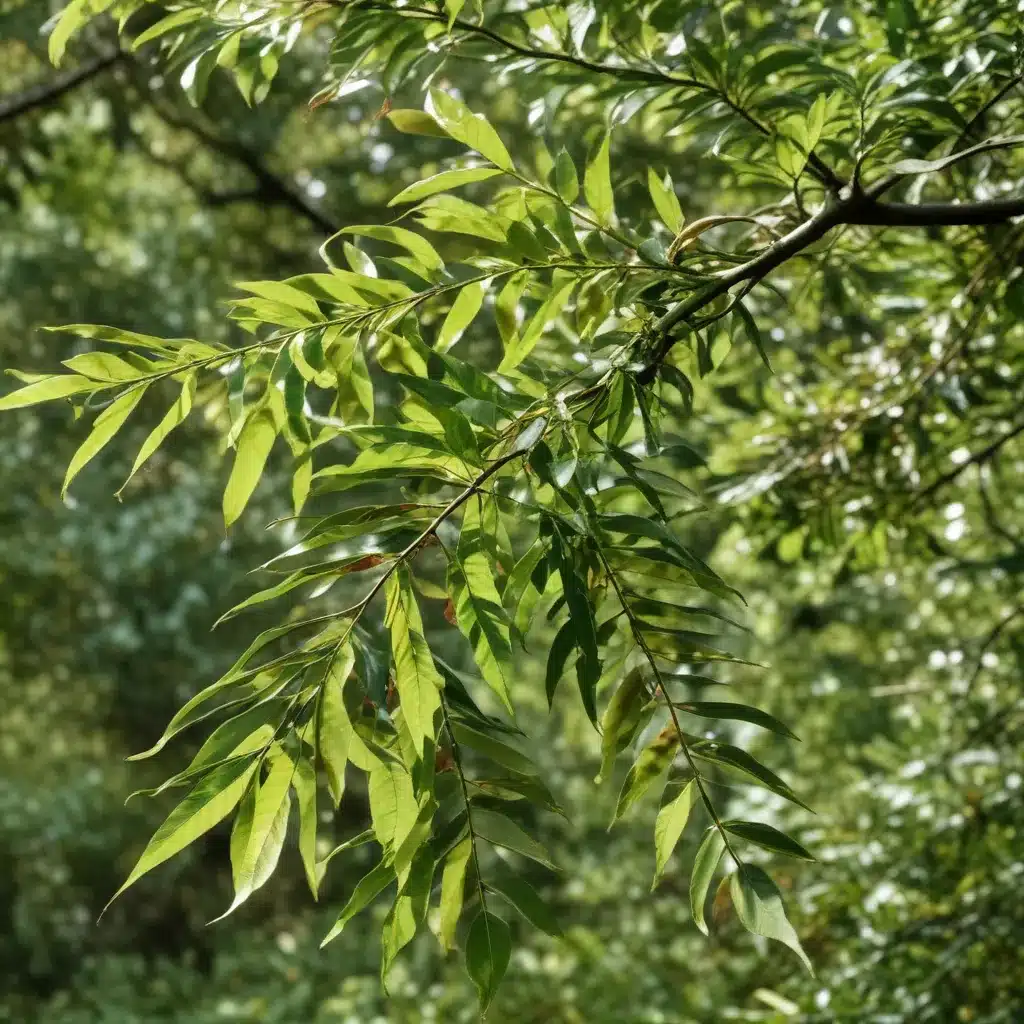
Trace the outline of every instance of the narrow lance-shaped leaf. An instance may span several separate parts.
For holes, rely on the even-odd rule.
[[[638,800],[642,798],[659,777],[669,768],[678,751],[678,736],[673,725],[669,724],[646,746],[628,772],[621,789],[612,823],[613,826]]]
[[[495,130],[482,115],[472,113],[464,103],[439,89],[434,88],[428,94],[427,109],[444,131],[454,139],[475,150],[504,171],[513,170],[513,163],[506,148]]]
[[[480,499],[467,502],[455,559],[450,565],[448,582],[458,627],[471,643],[476,662],[483,676],[511,713],[510,684],[513,678],[513,661],[508,620],[495,584],[496,568],[486,540]]]
[[[138,453],[128,477],[118,492],[119,495],[142,466],[158,449],[171,432],[187,418],[192,408],[196,390],[196,377],[194,373],[189,373],[184,381],[180,394],[162,419],[145,440]]]
[[[316,859],[317,825],[317,787],[316,772],[312,763],[307,757],[300,755],[296,762],[295,771],[292,781],[296,796],[299,812],[299,835],[298,839],[299,851],[307,881],[314,900],[318,895],[319,882]]]
[[[34,382],[7,395],[0,399],[0,411],[22,408],[96,389],[101,386],[84,376],[75,374],[51,376]]]
[[[485,886],[488,890],[499,894],[531,924],[547,934],[559,938],[562,934],[562,930],[549,904],[542,899],[528,882],[520,876],[504,870],[495,877],[489,876]]]
[[[462,185],[483,181],[502,173],[500,169],[492,167],[477,167],[448,170],[438,173],[408,186],[396,195],[387,205],[391,206],[414,202],[434,194],[447,191]]]
[[[233,810],[241,797],[258,765],[256,761],[239,760],[225,765],[204,778],[172,812],[153,836],[126,880],[110,900],[115,899],[143,875],[179,852],[217,824]]]
[[[555,165],[555,181],[558,194],[565,204],[570,205],[574,203],[579,194],[579,183],[575,166],[569,153],[563,148],[559,151]]]
[[[691,809],[699,797],[696,781],[690,778],[681,788],[670,784],[666,789],[661,807],[657,816],[654,829],[656,860],[656,866],[652,889],[660,882],[673,851],[687,823]]]
[[[608,774],[617,755],[628,745],[641,722],[648,692],[644,670],[638,666],[629,672],[615,690],[601,719],[602,737],[602,763],[597,781],[601,782]]]
[[[438,352],[447,352],[459,339],[480,311],[485,293],[485,283],[477,281],[465,285],[460,291],[439,330],[435,347]]]
[[[235,522],[243,511],[258,483],[277,434],[277,428],[274,417],[269,408],[263,407],[251,412],[237,440],[235,458],[223,498],[223,513],[226,527]]]
[[[673,234],[678,234],[684,224],[684,219],[681,207],[672,185],[671,178],[667,173],[663,181],[652,169],[648,168],[648,188],[657,213],[663,222]]]
[[[576,283],[575,277],[565,272],[555,270],[548,294],[541,306],[521,334],[517,331],[510,339],[506,346],[505,354],[498,368],[500,372],[507,372],[517,367],[532,351],[548,327],[560,314],[568,301]]]
[[[747,841],[769,850],[808,861],[816,860],[803,846],[784,833],[767,824],[756,822],[731,820],[723,822],[723,827],[729,832]]]
[[[473,848],[473,841],[470,835],[466,835],[448,854],[442,876],[440,903],[440,918],[438,932],[438,938],[443,950],[448,951],[454,944],[456,927],[462,910],[467,867],[471,857]]]
[[[395,872],[390,864],[382,860],[366,875],[357,883],[349,899],[332,928],[321,942],[321,948],[337,937],[352,918],[371,903],[395,878]]]
[[[588,204],[603,225],[609,224],[614,214],[614,198],[610,175],[610,159],[609,155],[610,135],[606,133],[596,151],[587,166],[584,177],[584,193]]]
[[[220,920],[231,913],[268,880],[276,867],[283,847],[290,807],[290,789],[295,769],[295,763],[278,747],[270,756],[270,770],[265,781],[256,785],[252,814],[244,842],[232,847],[232,869],[235,897],[228,909],[215,920]]]
[[[709,887],[725,847],[724,839],[718,827],[710,826],[706,831],[694,861],[689,888],[690,905],[694,923],[703,934],[708,935],[709,931],[705,919],[705,905]]]
[[[83,467],[111,441],[141,399],[146,389],[142,387],[136,387],[119,397],[98,416],[89,435],[75,453],[67,469],[62,488],[62,496],[66,494],[70,484]]]
[[[423,631],[423,626],[409,571],[403,566],[392,573],[386,585],[387,603],[385,621],[391,630],[392,650],[395,666],[395,682],[399,695],[404,717],[412,735],[418,756],[423,756],[425,742],[435,738],[438,714],[441,704],[440,693],[444,684],[440,674],[435,665]]]
[[[794,929],[786,916],[781,894],[772,879],[760,868],[755,865],[745,864],[739,867],[732,877],[730,889],[734,905],[741,923],[752,933],[781,942],[795,952],[808,971],[813,977],[814,971]]]
[[[504,921],[486,910],[481,910],[471,924],[466,943],[466,966],[470,977],[477,989],[482,1012],[487,1010],[507,969],[511,953],[511,941],[508,928]]]

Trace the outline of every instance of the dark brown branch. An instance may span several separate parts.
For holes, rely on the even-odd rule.
[[[649,383],[657,373],[657,368],[675,342],[674,332],[680,325],[688,322],[693,315],[741,283],[757,283],[773,270],[821,239],[837,226],[935,227],[1002,223],[1014,217],[1024,215],[1024,196],[967,203],[928,203],[922,204],[884,203],[863,192],[846,193],[840,200],[827,202],[813,216],[751,260],[722,272],[702,288],[667,312],[656,324],[655,333],[657,340],[652,361],[638,376],[640,383]]]
[[[120,60],[123,56],[120,51],[114,50],[101,55],[71,70],[15,94],[0,97],[0,123],[18,118],[23,115],[46,107],[56,102],[79,86],[107,70]]]
[[[1013,196],[1007,198],[965,203],[924,203],[918,204],[873,202],[866,204],[844,223],[860,225],[903,227],[957,226],[1000,224],[1014,217],[1024,215],[1024,196]]]

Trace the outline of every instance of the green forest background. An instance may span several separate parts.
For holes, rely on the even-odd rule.
[[[600,741],[568,693],[548,719],[543,694],[544,636],[524,659],[515,700],[530,721],[534,755],[568,815],[539,817],[532,829],[568,870],[531,879],[566,927],[562,940],[523,929],[489,1021],[522,1024],[756,1021],[1024,1021],[1021,699],[1024,446],[1017,439],[908,507],[905,432],[925,435],[936,480],[1019,416],[1024,353],[1019,286],[985,312],[961,380],[904,420],[887,412],[856,426],[845,473],[801,465],[775,477],[772,492],[720,503],[690,538],[747,598],[753,667],[725,673],[737,696],[784,719],[802,742],[756,739],[817,814],[782,807],[770,794],[736,794],[816,851],[817,864],[782,863],[775,873],[817,975],[810,978],[787,950],[751,939],[724,909],[706,941],[691,923],[681,865],[651,893],[653,805],[608,832],[616,788],[595,787]],[[163,779],[177,754],[134,765],[123,758],[151,744],[180,702],[231,663],[260,617],[209,625],[252,588],[247,571],[279,550],[280,540],[262,525],[289,508],[285,463],[266,475],[252,507],[226,538],[219,508],[227,464],[200,416],[180,428],[118,500],[114,496],[149,425],[137,422],[59,498],[64,469],[86,430],[66,406],[41,406],[0,421],[0,1021],[48,1024],[453,1022],[477,1019],[476,998],[456,956],[443,960],[429,934],[420,934],[380,991],[374,922],[362,921],[321,952],[317,945],[367,861],[359,850],[332,863],[320,904],[312,905],[292,843],[274,879],[227,922],[206,926],[231,900],[226,830],[216,830],[96,918],[170,805],[127,794]],[[213,74],[201,105],[143,57],[115,57],[102,25],[83,36],[65,70],[55,71],[45,58],[47,4],[0,0],[0,365],[52,370],[74,344],[42,325],[95,321],[158,335],[229,338],[222,302],[237,279],[277,278],[310,270],[322,239],[345,223],[380,223],[396,190],[438,169],[444,141],[400,134],[378,115],[384,97],[369,87],[309,109],[323,56],[312,38],[285,61],[265,103],[249,109],[229,79]],[[873,252],[871,272],[848,282],[837,323],[820,317],[820,297],[810,294],[766,325],[777,375],[739,351],[703,395],[692,442],[711,459],[688,483],[722,493],[760,459],[832,444],[835,409],[867,385],[886,398],[909,324],[934,286],[925,272],[909,279],[904,304],[874,304],[883,257]],[[672,167],[689,217],[730,209],[733,183],[712,162]],[[479,69],[474,100],[514,149],[523,112],[517,93]],[[672,151],[673,138],[650,140],[637,122],[616,131],[613,166],[625,176]],[[818,518],[851,519],[869,502],[886,510],[855,547],[822,551]],[[332,828],[342,837],[363,826],[366,803],[350,789]],[[941,259],[960,259],[978,239],[966,231]],[[615,196],[621,210],[646,199],[630,184]],[[693,860],[690,837],[678,865]]]

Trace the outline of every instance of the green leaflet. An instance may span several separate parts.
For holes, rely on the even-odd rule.
[[[145,440],[138,453],[128,477],[117,493],[120,494],[141,467],[157,450],[170,433],[185,420],[191,411],[196,391],[196,373],[190,372],[186,376],[179,396],[162,419]]]
[[[700,797],[695,780],[691,779],[680,787],[671,783],[666,788],[654,828],[656,867],[652,886],[653,890],[660,882],[672,853],[687,823],[691,809]]]
[[[780,892],[770,877],[760,868],[754,865],[744,864],[731,876],[730,893],[740,921],[751,933],[781,942],[796,953],[807,970],[813,977],[814,972],[810,961],[802,947],[795,931],[786,916]]]
[[[468,483],[473,474],[463,459],[453,455],[440,454],[433,448],[427,448],[405,443],[379,445],[365,450],[359,454],[351,465],[329,465],[314,475],[314,481],[323,483],[322,490],[341,490],[378,479],[393,480],[396,476],[407,475],[411,476],[424,475]]]
[[[529,281],[529,275],[525,272],[519,272],[510,276],[495,300],[494,312],[497,327],[506,353],[518,344],[519,318],[519,302]]]
[[[267,406],[257,409],[249,415],[237,440],[235,458],[223,498],[223,513],[226,527],[232,525],[241,514],[259,481],[278,431],[274,416]]]
[[[466,966],[470,977],[477,989],[482,1012],[488,1008],[506,971],[511,953],[511,941],[508,928],[504,921],[485,910],[481,910],[471,924],[466,943]]]
[[[115,383],[126,383],[137,379],[141,372],[124,359],[118,356],[103,352],[87,352],[63,361],[63,365],[74,372],[102,382]]]
[[[341,933],[348,921],[371,903],[395,878],[395,872],[390,864],[382,860],[366,875],[358,882],[349,899],[332,928],[321,942],[321,948]]]
[[[475,150],[502,170],[513,171],[513,164],[507,150],[494,129],[482,115],[472,113],[466,105],[454,97],[433,87],[428,94],[426,109],[450,137]]]
[[[501,896],[531,924],[547,934],[556,937],[561,937],[563,933],[560,925],[550,907],[538,895],[531,885],[524,879],[507,871],[503,871],[496,877],[489,877],[484,887]]]
[[[384,852],[384,858],[389,864],[394,862],[397,853],[415,826],[419,813],[419,808],[413,790],[412,778],[404,766],[389,761],[376,764],[368,773],[368,793],[373,831]]]
[[[433,852],[428,845],[417,852],[405,882],[400,884],[399,894],[384,924],[382,935],[381,981],[384,986],[390,968],[399,952],[413,937],[427,910],[435,863]]]
[[[462,910],[467,868],[473,851],[473,842],[471,836],[465,835],[448,854],[442,876],[440,903],[440,919],[438,931],[438,938],[443,950],[447,952],[454,944],[456,926]]]
[[[510,770],[528,776],[538,775],[538,769],[530,759],[517,748],[492,735],[487,734],[455,720],[452,724],[453,739],[461,746],[465,746]]]
[[[566,205],[573,205],[579,194],[579,183],[575,166],[570,155],[564,147],[559,151],[555,164],[555,175],[556,189],[559,196]]]
[[[663,729],[644,749],[629,770],[621,788],[612,823],[613,826],[650,788],[655,782],[670,766],[678,751],[679,738],[672,724]]]
[[[754,779],[764,787],[805,809],[812,810],[800,800],[789,786],[777,775],[748,753],[740,748],[730,744],[714,742],[703,742],[693,748],[692,752],[694,756],[738,771]]]
[[[96,418],[91,432],[72,457],[65,476],[61,492],[63,497],[66,493],[70,484],[83,467],[111,441],[131,413],[138,404],[146,390],[144,386],[139,386],[121,395]]]
[[[244,816],[240,813],[236,823],[236,830],[239,834],[238,841],[232,836],[232,869],[235,897],[228,909],[215,920],[219,921],[231,913],[268,880],[277,865],[283,846],[290,809],[290,789],[296,765],[278,746],[269,756],[270,770],[264,783],[255,782],[252,790],[254,796]]]
[[[465,285],[459,292],[438,332],[435,348],[440,352],[446,352],[456,343],[479,312],[482,305],[486,289],[484,282],[476,281]]]
[[[489,167],[477,167],[444,171],[417,182],[407,187],[390,200],[389,206],[414,202],[439,192],[444,192],[462,185],[482,181],[502,173],[500,169]]]
[[[784,833],[765,823],[733,820],[723,821],[723,827],[729,832],[747,841],[767,849],[800,859],[810,861],[816,860],[803,846]]]
[[[474,832],[477,836],[493,844],[523,855],[553,870],[558,870],[544,848],[517,824],[497,811],[476,807],[472,810],[472,820]]]
[[[36,381],[7,395],[0,399],[0,411],[4,411],[21,408],[96,389],[101,386],[83,375],[55,375]]]
[[[171,14],[161,19],[133,39],[131,48],[133,52],[139,49],[147,43],[177,28],[181,27],[199,19],[203,16],[202,8],[187,8]]]
[[[498,368],[500,372],[507,372],[516,368],[531,352],[551,322],[555,320],[561,313],[576,285],[576,278],[567,272],[556,270],[546,298],[522,333],[510,334],[506,344],[505,354]]]
[[[428,271],[444,271],[444,262],[433,246],[422,236],[410,230],[389,225],[356,225],[342,229],[338,234],[349,234],[371,238],[396,245],[406,250]]]
[[[217,824],[233,810],[244,792],[258,765],[246,758],[225,765],[205,777],[172,812],[153,836],[126,880],[108,902],[107,906],[143,875],[179,852]]]
[[[480,499],[467,502],[456,555],[449,568],[448,585],[458,627],[472,645],[475,660],[484,678],[501,699],[506,708],[512,713],[509,687],[513,670],[509,623],[494,581],[496,573],[493,556],[487,547]]]
[[[587,166],[584,177],[584,194],[588,204],[601,224],[608,225],[614,217],[614,198],[610,175],[610,160],[609,156],[610,134],[606,133]]]
[[[648,187],[651,198],[657,212],[662,221],[673,234],[678,234],[684,223],[684,218],[678,198],[673,188],[671,177],[666,173],[664,180],[659,178],[652,168],[648,168]]]
[[[751,723],[788,738],[797,739],[794,733],[783,723],[773,716],[754,707],[730,702],[687,702],[675,705],[682,711],[702,717],[726,720],[736,720]]]
[[[308,757],[301,755],[296,760],[292,783],[295,793],[299,811],[299,829],[298,846],[307,882],[314,899],[318,897],[319,881],[316,859],[317,825],[317,783],[315,767]]]
[[[386,584],[387,605],[384,623],[390,627],[395,668],[395,681],[401,702],[404,719],[410,730],[418,756],[422,758],[426,741],[433,741],[436,735],[441,701],[440,693],[444,684],[440,674],[435,666],[423,632],[422,621],[412,586],[411,573],[402,565],[391,575]]]
[[[726,845],[720,831],[713,825],[706,830],[694,861],[689,888],[689,899],[694,922],[703,934],[708,935],[709,931],[705,919],[705,906],[708,889]]]
[[[345,784],[345,766],[350,759],[357,768],[368,771],[380,764],[380,758],[374,754],[355,730],[352,719],[360,701],[355,682],[351,677],[356,655],[350,643],[345,643],[331,658],[322,683],[317,706],[317,741],[319,755],[328,778],[328,785],[336,806],[340,803]],[[346,699],[350,693],[354,699]]]
[[[644,709],[648,702],[648,691],[645,671],[638,666],[629,672],[615,690],[601,719],[602,741],[602,762],[597,782],[602,781],[610,771],[615,758],[632,740],[644,717]]]

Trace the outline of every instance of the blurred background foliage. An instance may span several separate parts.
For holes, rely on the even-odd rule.
[[[924,267],[887,232],[866,237],[858,260],[765,297],[757,313],[777,373],[770,376],[750,350],[736,350],[701,387],[685,436],[710,458],[707,471],[682,470],[684,480],[721,500],[689,537],[747,597],[753,656],[767,668],[725,672],[737,695],[783,718],[803,742],[761,740],[816,815],[748,791],[720,792],[734,816],[752,804],[815,850],[820,862],[776,872],[817,974],[810,978],[784,949],[755,945],[723,909],[708,942],[691,925],[682,871],[651,892],[653,806],[608,833],[615,789],[594,787],[599,742],[576,703],[564,699],[549,720],[540,689],[547,640],[539,633],[516,692],[544,775],[568,812],[533,824],[566,873],[532,879],[567,928],[561,941],[525,929],[489,1019],[496,1022],[933,1021],[1024,1021],[1022,710],[1024,519],[1020,409],[1024,363],[1019,226],[937,231]],[[130,427],[60,501],[63,470],[85,431],[68,409],[41,406],[0,422],[0,1020],[46,1024],[259,1022],[335,1024],[475,1020],[477,1003],[455,955],[446,963],[424,933],[400,959],[385,996],[377,979],[377,929],[365,920],[320,952],[319,939],[368,861],[357,852],[333,863],[319,908],[311,904],[292,843],[274,880],[227,923],[205,926],[231,900],[226,832],[217,830],[141,884],[95,922],[168,805],[126,796],[162,777],[171,761],[125,765],[123,757],[152,743],[177,704],[230,663],[255,626],[237,618],[210,633],[210,622],[251,589],[245,574],[282,544],[261,526],[289,507],[284,463],[261,483],[256,505],[225,538],[219,503],[226,471],[214,432],[195,417],[176,433],[118,500],[113,497],[148,426]],[[379,115],[384,95],[368,87],[310,108],[327,56],[325,39],[310,33],[283,62],[266,102],[250,109],[227,77],[215,73],[199,106],[147,56],[118,53],[110,26],[95,22],[56,73],[45,58],[47,3],[0,0],[0,364],[49,369],[73,353],[66,337],[39,332],[43,324],[99,321],[158,335],[228,336],[222,303],[235,279],[281,277],[313,268],[318,244],[341,224],[382,221],[390,195],[439,168],[449,142],[397,133]],[[741,211],[746,193],[725,163],[685,156],[711,139],[655,136],[639,116],[615,132],[619,213],[647,202],[640,184],[648,162],[670,160],[686,216]],[[460,87],[499,129],[517,161],[531,162],[522,95],[482,65],[463,65]],[[585,99],[564,102],[551,136],[572,148],[601,131],[602,110]],[[350,791],[333,825],[340,837],[363,827],[365,802]],[[1024,131],[1020,92],[989,112],[1000,132]],[[1000,154],[1001,179],[1020,182],[1024,163]],[[968,26],[989,5],[961,4]],[[393,105],[422,105],[412,90]]]

